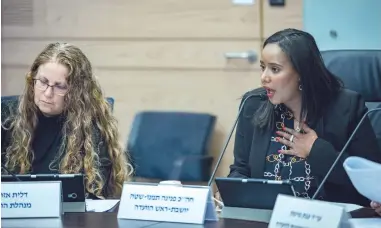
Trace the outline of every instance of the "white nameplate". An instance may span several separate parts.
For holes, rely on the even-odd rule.
[[[211,193],[209,187],[205,186],[184,186],[160,185],[144,183],[125,183],[123,189],[118,214],[119,219],[147,220],[154,221],[203,224],[205,220],[214,221],[218,220],[215,210],[214,202],[211,197]]]
[[[349,223],[349,214],[345,212],[345,208],[339,205],[332,203],[317,200],[313,200],[279,194],[276,201],[269,225],[269,228],[284,227],[305,227],[312,228],[333,227],[331,228],[340,227],[346,227]]]
[[[17,182],[1,182],[1,194],[2,198],[1,203],[1,218],[53,218],[60,217],[61,213],[61,181],[38,182],[36,181],[30,182],[19,181]]]

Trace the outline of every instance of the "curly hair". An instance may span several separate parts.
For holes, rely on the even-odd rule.
[[[97,151],[98,145],[93,146],[94,125],[98,128],[101,136],[107,146],[108,156],[112,164],[109,180],[108,192],[109,196],[116,197],[120,195],[124,181],[128,180],[133,171],[128,155],[119,144],[119,133],[117,129],[117,121],[113,116],[110,108],[92,71],[92,67],[87,57],[78,47],[65,43],[51,43],[37,56],[26,76],[26,84],[23,93],[20,97],[16,113],[8,120],[12,138],[10,145],[6,150],[6,165],[9,170],[18,172],[22,174],[30,172],[34,156],[31,147],[37,122],[37,116],[38,108],[34,101],[34,79],[40,66],[49,62],[55,62],[66,66],[69,71],[67,82],[69,87],[64,99],[64,114],[66,118],[62,131],[64,139],[59,154],[58,169],[60,173],[79,173],[84,170],[86,191],[101,198],[105,197],[102,191],[106,183],[100,171],[100,159]]]

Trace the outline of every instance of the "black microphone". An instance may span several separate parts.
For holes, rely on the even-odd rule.
[[[240,108],[239,109],[237,117],[233,126],[230,132],[222,150],[220,153],[219,157],[216,164],[209,181],[207,186],[211,186],[212,183],[216,174],[218,168],[221,162],[228,145],[228,144],[230,141],[232,135],[237,125],[239,118],[240,115],[246,102],[249,98],[255,97],[259,97],[261,100],[265,100],[267,96],[265,95],[267,94],[264,93],[260,94],[252,94],[247,96],[243,101]]]
[[[369,113],[376,111],[381,111],[381,108],[376,108],[371,110],[370,110],[365,113],[362,118],[359,122],[349,138],[343,148],[338,155],[336,159],[332,165],[322,181],[319,186],[312,198],[313,199],[315,199],[321,190],[325,183],[327,179],[343,154],[344,152],[347,148],[352,140],[354,136],[357,132],[359,128],[363,122],[368,116]]]
[[[19,178],[12,172],[3,164],[1,164],[1,167],[10,175],[11,175],[15,180],[20,181],[22,180]]]

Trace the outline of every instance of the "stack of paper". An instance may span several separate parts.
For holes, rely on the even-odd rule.
[[[373,162],[363,158],[354,156],[346,159],[343,165],[351,181],[358,192],[369,199],[377,202],[381,202],[381,164]],[[372,228],[381,227],[381,218],[365,218],[363,219],[350,219],[350,223],[353,228],[364,228],[362,227]]]
[[[365,218],[363,219],[349,219],[350,223],[352,228],[380,228],[381,226],[381,218]]]
[[[381,164],[373,162],[369,160],[359,157],[354,156],[346,159],[343,164],[346,171],[352,183],[359,193],[371,200],[377,202],[381,202]]]

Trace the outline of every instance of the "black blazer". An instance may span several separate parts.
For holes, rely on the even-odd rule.
[[[362,117],[367,111],[364,101],[358,93],[349,90],[343,89],[331,102],[320,119],[314,123],[307,123],[317,133],[318,138],[314,143],[307,159],[311,167],[311,175],[315,176],[319,184],[327,173],[339,153]],[[250,178],[264,178],[265,158],[269,145],[272,131],[268,130],[262,130],[253,124],[253,116],[256,111],[264,101],[257,97],[252,97],[247,100],[239,117],[238,125],[236,131],[234,151],[234,163],[230,167],[230,172],[229,177]],[[377,140],[369,120],[370,119],[366,119],[361,126],[344,154],[327,180],[323,190],[325,195],[324,200],[336,202],[352,203],[365,206],[369,206],[369,200],[359,194],[355,189],[345,171],[343,167],[343,163],[346,158],[350,156],[359,156],[376,162],[381,163],[381,152],[378,146]],[[249,92],[244,95],[242,101],[248,96],[253,93],[265,93],[265,89],[261,88]]]

